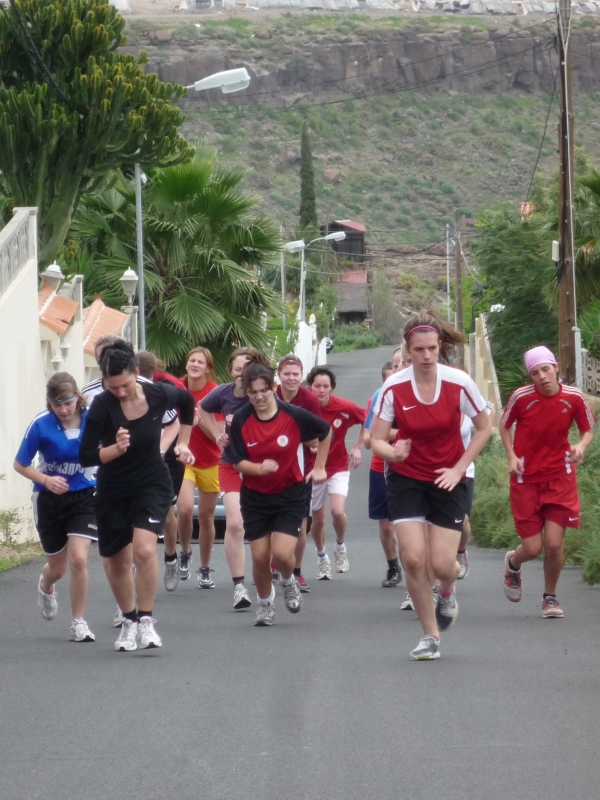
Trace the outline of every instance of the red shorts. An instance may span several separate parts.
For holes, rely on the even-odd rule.
[[[241,475],[235,469],[232,464],[224,463],[219,463],[219,481],[220,491],[224,493],[241,491],[242,481]]]
[[[543,529],[545,519],[564,527],[578,528],[580,524],[580,502],[577,490],[576,474],[572,473],[549,481],[537,483],[511,483],[510,490],[510,501],[516,529],[518,536],[523,539],[538,535]]]

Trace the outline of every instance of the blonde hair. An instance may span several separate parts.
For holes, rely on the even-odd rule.
[[[215,370],[214,360],[211,352],[209,349],[202,346],[197,346],[190,350],[186,358],[186,367],[191,356],[198,353],[203,355],[207,361],[208,371],[206,377],[210,380],[216,383],[217,382],[217,378]],[[185,377],[187,380],[187,372]],[[228,370],[229,368],[229,361],[228,363]]]
[[[428,310],[422,311],[408,319],[404,327],[403,334],[408,349],[411,337],[416,333],[427,333],[432,329],[438,334],[439,342],[439,352],[441,361],[448,362],[453,347],[459,344],[466,344],[466,337],[459,331],[454,328],[450,323],[443,320],[433,311]]]
[[[74,395],[77,397],[77,411],[82,412],[86,410],[86,402],[79,390],[76,381],[69,373],[64,372],[60,372],[53,375],[48,381],[46,386],[47,408],[52,413],[51,402],[62,402]]]

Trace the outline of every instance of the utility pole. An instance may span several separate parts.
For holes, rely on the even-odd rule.
[[[450,228],[449,224],[446,224],[446,267],[447,289],[447,318],[450,322],[451,314],[451,308],[450,285]]]
[[[282,247],[281,252],[281,288],[283,308],[282,323],[282,327],[285,332],[286,328],[286,279],[285,256],[285,251]],[[281,241],[284,242],[284,236],[285,228],[282,223],[280,226],[280,233]]]
[[[456,329],[462,333],[464,332],[463,313],[462,282],[462,270],[461,247],[460,241],[461,233],[461,215],[457,208],[455,214],[455,271],[456,293]],[[464,345],[458,345],[456,349],[456,357],[455,366],[460,369],[464,369]]]
[[[565,383],[573,385],[578,377],[576,343],[577,322],[576,305],[574,228],[573,193],[573,154],[574,140],[572,94],[572,76],[570,42],[571,26],[571,0],[558,0],[558,28],[560,91],[560,175],[559,198],[559,251],[558,278],[559,300],[559,354],[560,376]]]

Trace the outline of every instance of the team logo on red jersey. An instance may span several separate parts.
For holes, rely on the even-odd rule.
[[[277,440],[277,444],[281,447],[286,447],[289,442],[288,436],[282,435],[280,436],[279,436]]]
[[[338,418],[333,421],[333,425],[335,428],[339,428],[342,424],[342,420]]]

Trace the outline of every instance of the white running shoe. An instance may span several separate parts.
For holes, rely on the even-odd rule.
[[[95,642],[95,635],[90,630],[86,621],[82,618],[77,619],[73,619],[70,628],[70,640],[77,642]]]
[[[113,627],[116,628],[122,627],[122,624],[124,619],[123,614],[119,606],[117,605],[112,624]]]
[[[239,583],[234,586],[234,593],[233,608],[236,610],[244,610],[252,605],[248,592],[244,584]]]
[[[178,563],[176,558],[171,562],[165,562],[164,580],[164,584],[166,591],[171,592],[175,591],[177,589],[180,579]]]
[[[457,553],[457,561],[461,567],[460,572],[457,578],[459,580],[466,578],[469,572],[468,553],[466,549],[463,553]]]
[[[406,598],[402,603],[400,609],[401,610],[414,610],[414,607],[410,593],[407,593]]]
[[[142,616],[139,620],[137,634],[137,643],[140,649],[158,648],[162,647],[162,642],[154,627],[155,619],[149,616]]]
[[[41,574],[38,583],[38,605],[41,611],[42,616],[47,620],[51,620],[55,618],[57,614],[57,594],[56,587],[54,584],[52,593],[48,594],[42,590],[43,573]]]
[[[290,612],[295,613],[299,612],[301,610],[303,599],[295,579],[292,577],[291,582],[287,585],[282,585],[284,600],[286,606]]]
[[[322,558],[318,558],[318,562],[316,578],[318,580],[331,580],[331,565],[329,557],[327,555]]]
[[[273,623],[275,615],[275,610],[272,604],[264,605],[259,603],[255,617],[254,626],[262,627],[265,626],[271,626]]]
[[[341,573],[345,573],[349,571],[349,561],[347,555],[346,546],[342,545],[341,547],[336,544],[334,547],[335,565],[336,572]]]
[[[207,567],[205,568],[201,567],[197,570],[198,578],[198,585],[200,589],[210,589],[215,588],[215,584],[210,574],[210,573],[214,571]]]
[[[137,641],[138,623],[125,618],[123,618],[120,634],[116,641],[114,646],[116,651],[133,651],[137,649]]]
[[[440,658],[440,641],[436,637],[429,635],[425,635],[420,641],[416,648],[410,652],[410,656],[411,660],[419,661],[420,660],[432,660]]]

